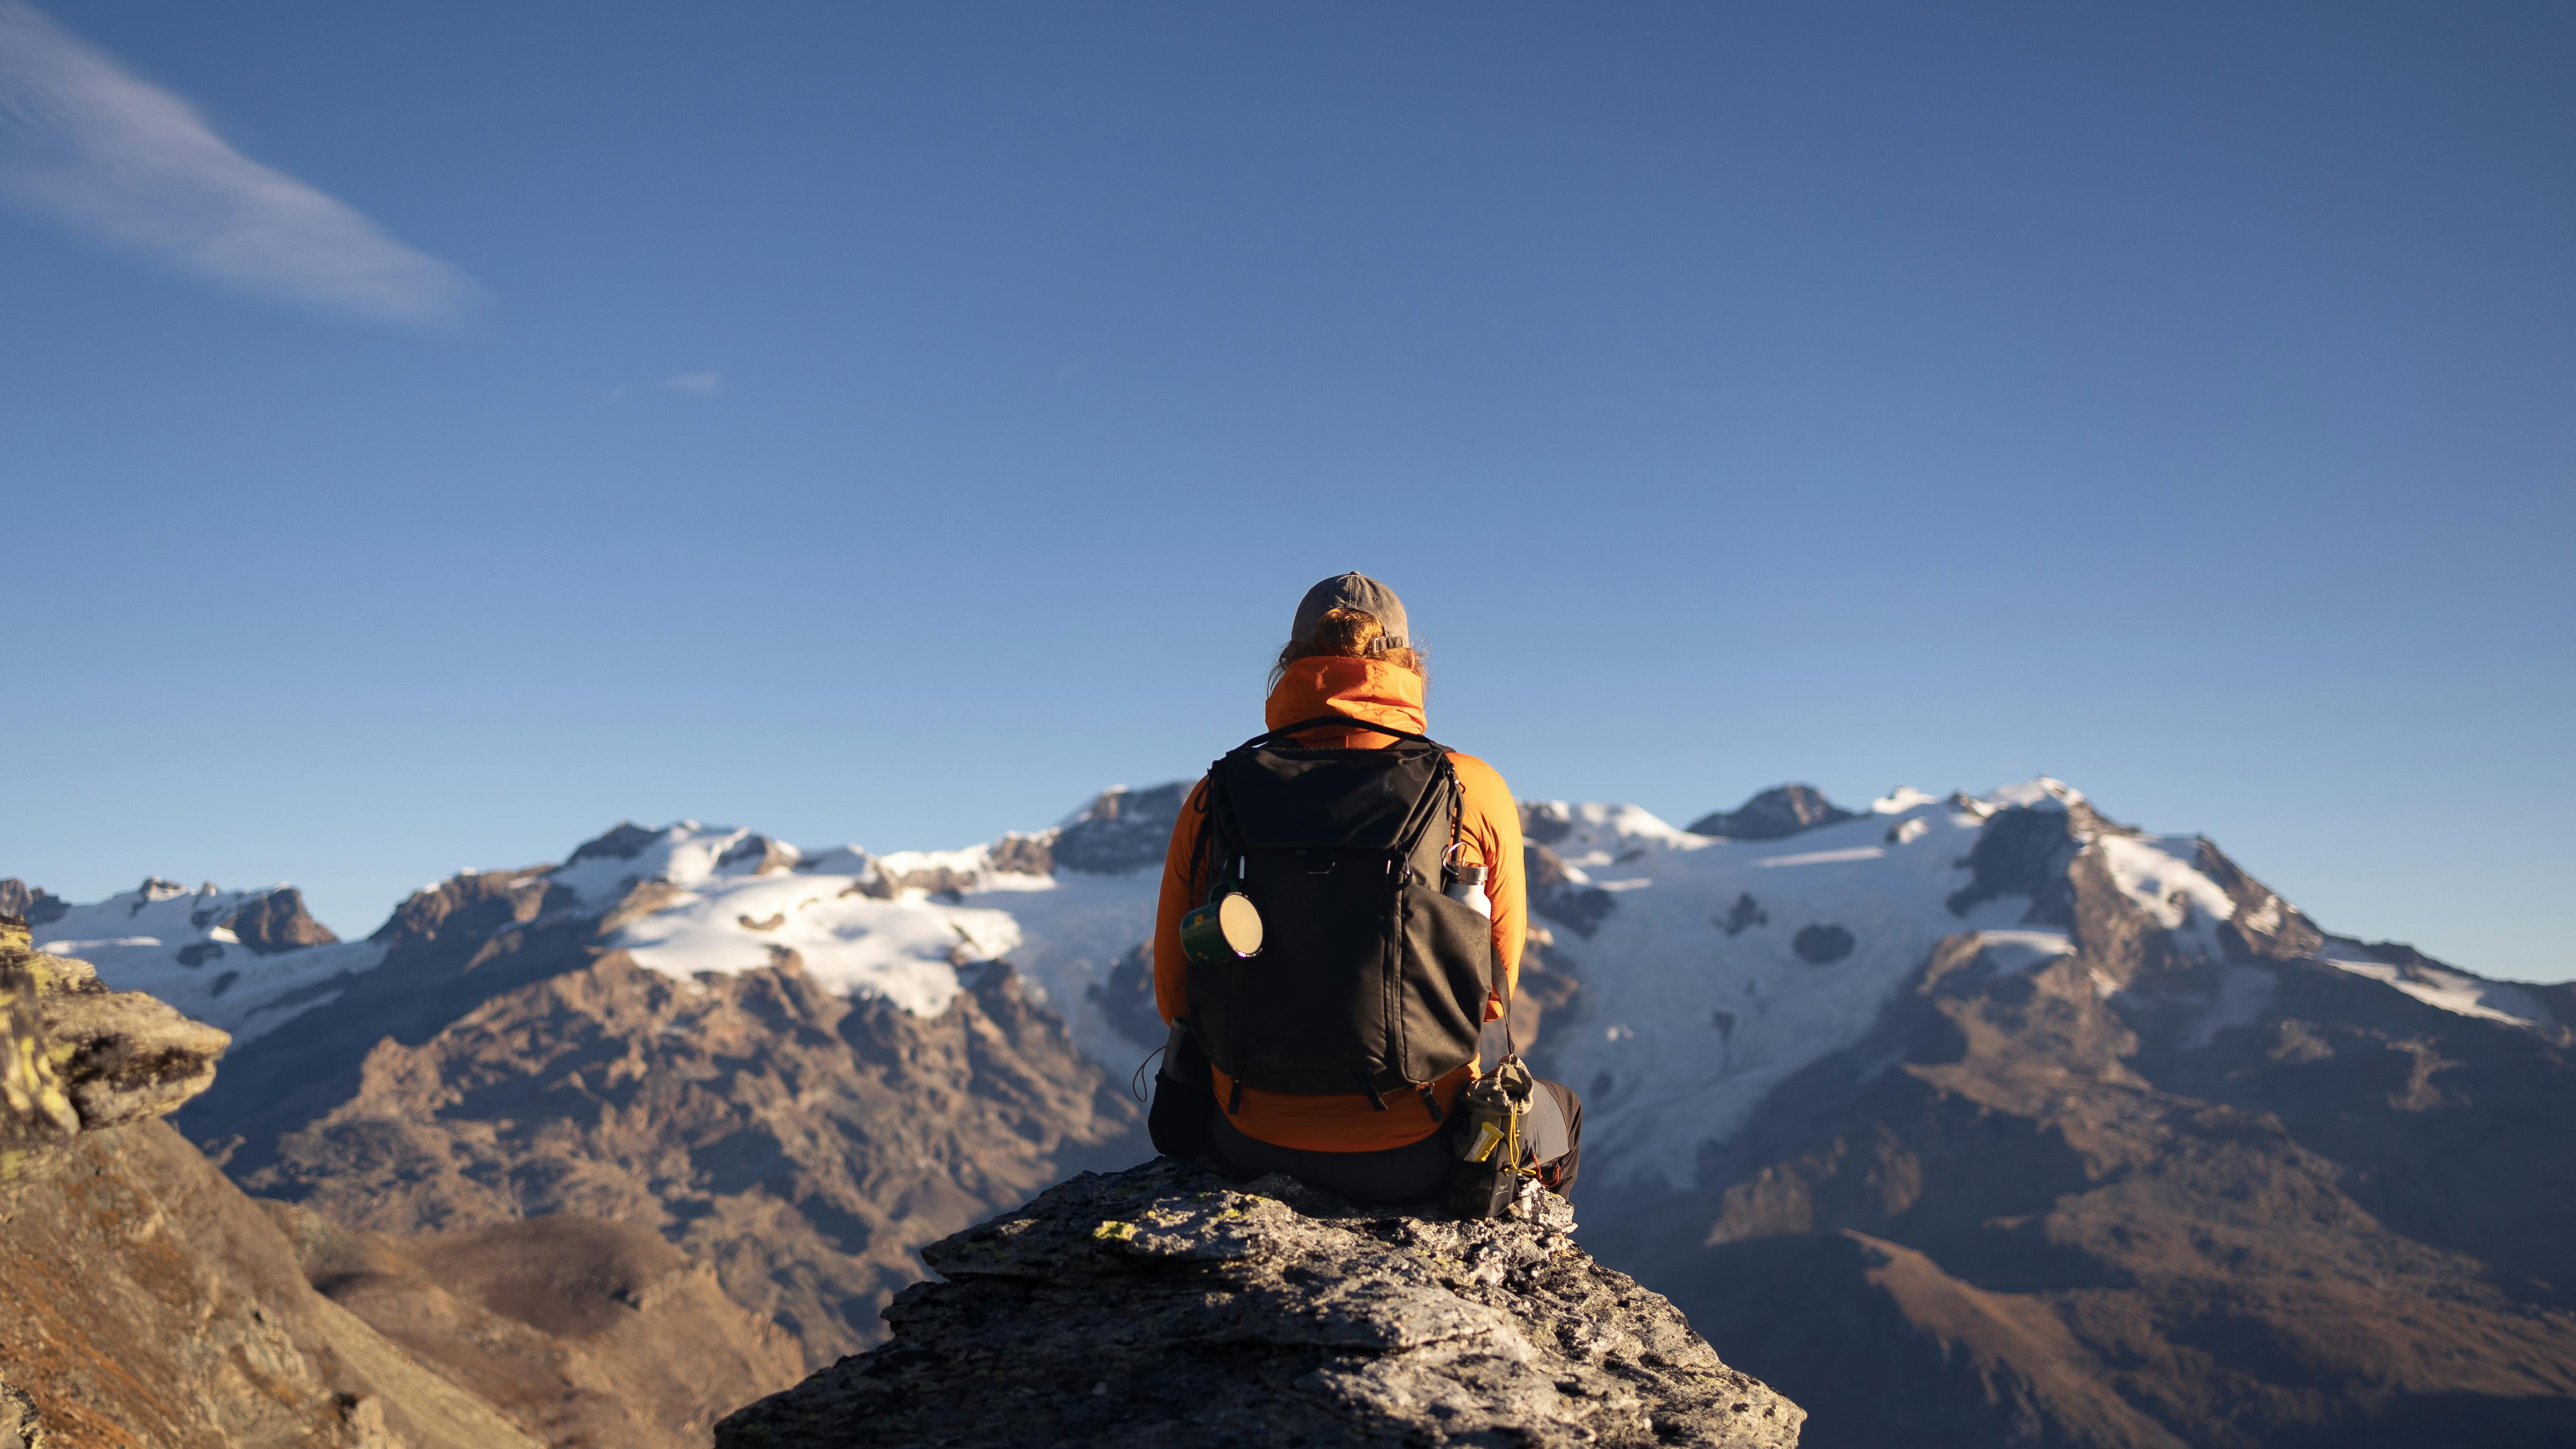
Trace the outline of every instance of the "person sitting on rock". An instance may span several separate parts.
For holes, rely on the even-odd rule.
[[[1477,1074],[1480,1037],[1509,1036],[1508,1012],[1526,932],[1521,826],[1513,794],[1492,766],[1426,739],[1423,655],[1409,644],[1404,606],[1385,584],[1353,572],[1319,582],[1303,596],[1271,677],[1263,734],[1217,762],[1189,795],[1168,844],[1153,944],[1155,1002],[1171,1033],[1152,1114],[1156,1146],[1176,1158],[1203,1155],[1240,1178],[1279,1171],[1351,1200],[1409,1204],[1440,1199],[1461,1170],[1460,1095]],[[1579,1162],[1580,1100],[1564,1085],[1538,1081],[1515,1136],[1543,1186],[1569,1193]]]

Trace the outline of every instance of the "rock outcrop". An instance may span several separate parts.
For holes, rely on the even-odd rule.
[[[214,1083],[214,1062],[233,1039],[136,990],[107,990],[89,964],[33,950],[24,918],[0,914],[0,1184],[26,1175],[81,1134],[160,1117]]]
[[[1560,1199],[1528,1189],[1513,1220],[1476,1222],[1346,1204],[1276,1176],[1238,1187],[1202,1169],[1161,1159],[1114,1175],[1082,1174],[1016,1211],[926,1247],[922,1257],[945,1281],[908,1288],[887,1311],[894,1341],[734,1414],[716,1427],[719,1449],[822,1449],[826,1446],[1230,1445],[1434,1446],[1463,1444],[1793,1446],[1804,1413],[1762,1383],[1729,1368],[1666,1299],[1595,1263],[1571,1240],[1572,1213]]]
[[[1567,866],[1554,850],[1533,841],[1524,845],[1524,878],[1529,909],[1588,939],[1615,905],[1613,894],[1591,884],[1583,873]]]
[[[166,1115],[212,1083],[215,1062],[230,1040],[224,1032],[189,1019],[149,994],[107,991],[87,963],[34,951],[23,918],[0,915],[0,1184],[25,1174],[83,1133]]]
[[[1140,791],[1119,787],[1105,792],[1052,838],[1049,866],[1092,874],[1118,874],[1161,863],[1189,787],[1176,781]]]
[[[0,878],[0,915],[16,916],[31,928],[39,928],[61,917],[68,909],[67,903],[43,889],[30,886],[18,878]]]
[[[298,889],[283,887],[254,896],[220,924],[254,955],[269,955],[337,942],[338,936],[310,915]]]
[[[1816,827],[1856,818],[1855,814],[1831,803],[1820,791],[1806,784],[1789,784],[1760,791],[1735,810],[1711,812],[1687,827],[1692,834],[1744,840],[1777,840]]]

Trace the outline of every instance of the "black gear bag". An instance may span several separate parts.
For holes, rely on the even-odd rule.
[[[1429,1084],[1473,1059],[1495,968],[1488,917],[1444,894],[1443,866],[1459,830],[1463,792],[1446,750],[1424,736],[1341,716],[1326,716],[1259,735],[1210,766],[1200,856],[1210,902],[1240,892],[1259,910],[1264,935],[1257,956],[1192,960],[1186,968],[1189,1022],[1201,1049],[1237,1086],[1227,1111],[1239,1110],[1242,1087],[1296,1094],[1366,1094],[1381,1111],[1391,1098],[1415,1097],[1437,1122],[1441,1115]],[[1397,741],[1387,748],[1335,749],[1300,745],[1296,733],[1326,725],[1390,735]]]

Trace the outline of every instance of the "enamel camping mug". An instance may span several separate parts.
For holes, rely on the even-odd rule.
[[[1256,956],[1262,947],[1263,926],[1259,913],[1250,900],[1240,893],[1230,892],[1213,902],[1191,911],[1180,920],[1179,936],[1184,956],[1194,964],[1209,966]]]

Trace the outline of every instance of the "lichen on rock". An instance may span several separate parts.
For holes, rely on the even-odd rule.
[[[230,1036],[140,992],[110,992],[87,963],[34,951],[23,919],[0,915],[0,1182],[16,1175],[40,1155],[69,1143],[77,1134],[165,1115],[208,1086]]]
[[[921,1256],[945,1281],[908,1288],[885,1312],[894,1337],[718,1424],[718,1449],[820,1449],[824,1446],[1091,1444],[1434,1446],[1463,1444],[1782,1446],[1795,1444],[1804,1412],[1760,1382],[1729,1368],[1666,1299],[1597,1264],[1571,1239],[1572,1213],[1563,1200],[1528,1188],[1510,1220],[1483,1221],[1345,1203],[1278,1176],[1238,1186],[1201,1168],[1162,1159],[1112,1175],[1080,1174],[1021,1209],[929,1246]]]
[[[31,1399],[20,1390],[0,1380],[0,1449],[50,1449],[47,1435]]]

